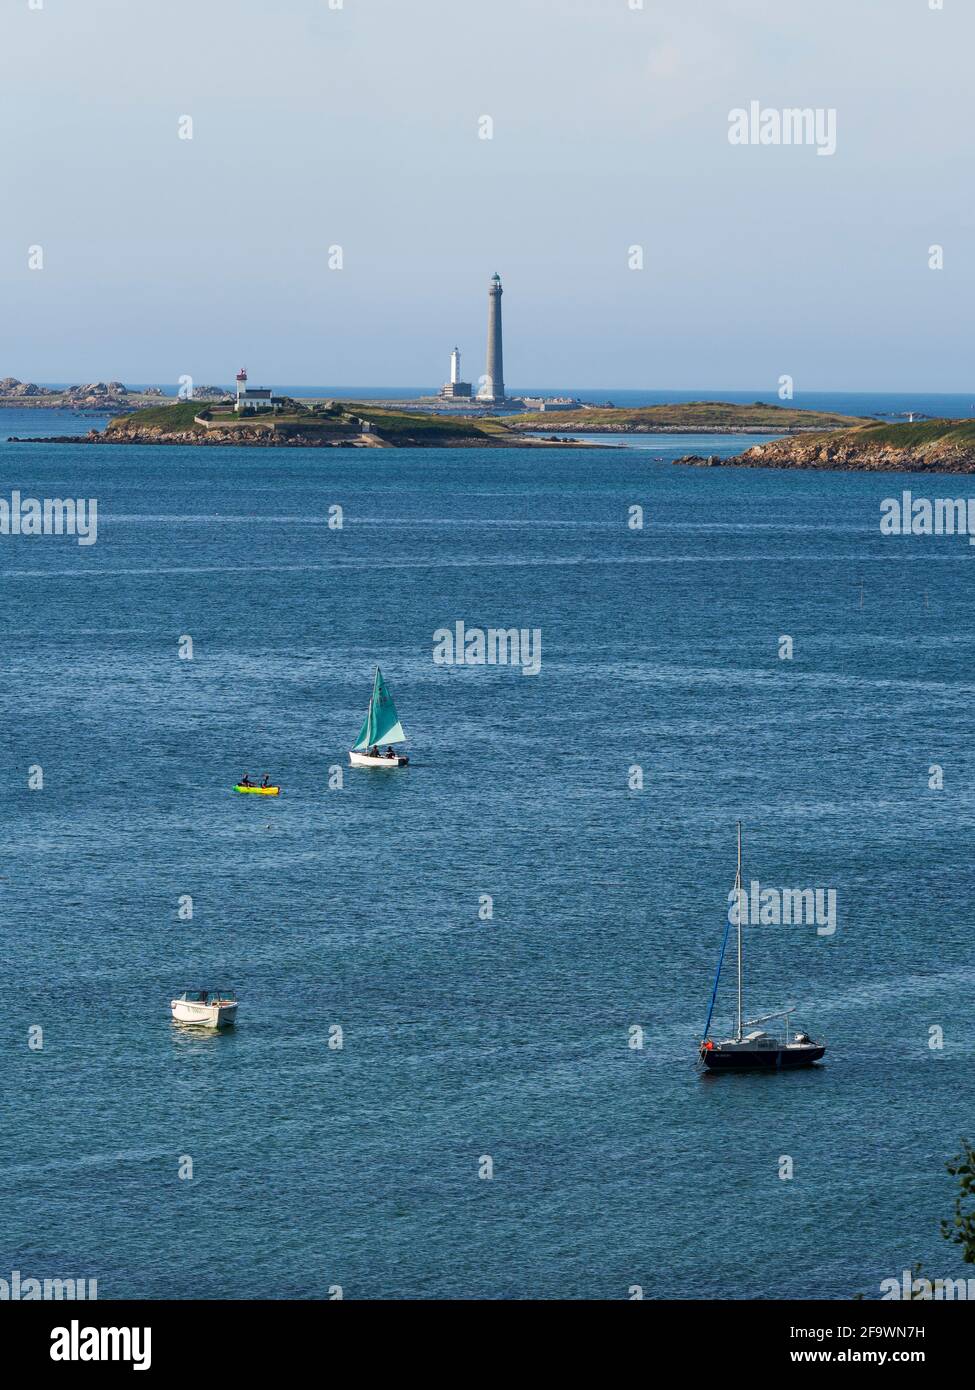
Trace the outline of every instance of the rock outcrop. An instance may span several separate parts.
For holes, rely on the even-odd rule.
[[[44,387],[32,382],[24,382],[10,376],[0,379],[0,405],[13,406],[38,406],[52,409],[83,410],[95,410],[108,412],[137,410],[153,403],[163,395],[159,388],[150,388],[145,391],[133,391],[120,381],[100,381],[60,388]]]
[[[721,458],[714,456],[686,455],[674,461],[679,464],[697,466],[752,467],[840,470],[845,471],[975,473],[975,420],[934,420],[902,425],[872,424],[853,430],[806,436],[791,436],[754,446],[735,456]]]

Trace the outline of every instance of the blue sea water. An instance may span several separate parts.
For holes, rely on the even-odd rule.
[[[974,940],[971,928],[975,557],[964,538],[882,538],[878,502],[904,486],[938,496],[937,478],[672,467],[688,437],[574,451],[343,451],[0,444],[1,495],[98,497],[98,542],[0,536],[4,790],[0,1274],[97,1277],[100,1298],[141,1297],[345,1297],[624,1298],[635,1283],[655,1298],[869,1297],[918,1258],[936,1276],[965,1273],[937,1230],[954,1197],[944,1163],[972,1122]],[[830,1046],[823,1067],[793,1075],[701,1077],[695,1061],[734,872],[736,818],[744,821],[746,882],[836,889],[839,928],[757,927],[746,930],[746,1009],[757,1014],[799,1000],[802,1022]],[[327,789],[363,717],[375,663],[382,665],[410,738],[411,767],[393,775],[345,770],[342,790]],[[456,623],[542,629],[542,672],[433,664],[433,632]],[[242,1000],[237,1029],[211,1037],[174,1028],[167,1004],[178,989],[213,984],[235,987]],[[235,797],[230,788],[244,770],[282,782],[280,800]],[[68,420],[30,411],[29,433],[67,433]],[[973,495],[975,479],[948,478],[940,495]],[[733,1017],[731,974],[719,996],[721,1028]],[[709,438],[709,452],[737,452],[742,440]],[[645,508],[644,530],[627,528],[630,506]],[[344,508],[344,529],[327,528],[330,505]],[[644,768],[644,790],[628,790],[632,766]],[[0,434],[29,432],[9,414]]]

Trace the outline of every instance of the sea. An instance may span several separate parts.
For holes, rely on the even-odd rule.
[[[0,1278],[96,1278],[99,1298],[602,1299],[870,1299],[919,1260],[929,1278],[970,1273],[938,1231],[957,1190],[944,1165],[973,1131],[973,1067],[974,555],[966,537],[882,536],[879,505],[888,495],[975,496],[975,478],[674,467],[681,453],[738,453],[742,437],[648,436],[573,450],[285,450],[6,443],[8,436],[80,434],[102,419],[35,410],[0,412],[0,497],[97,498],[97,537],[0,535],[3,787],[0,1151]],[[744,883],[835,892],[835,926],[751,924],[743,930],[745,1015],[797,1007],[793,1022],[828,1044],[824,1064],[798,1073],[703,1075],[697,1062],[735,875],[736,822],[743,823]],[[393,773],[347,767],[379,664],[407,731],[410,767]],[[437,632],[458,624],[538,631],[541,666],[437,664]],[[174,1026],[169,1001],[187,987],[237,990],[237,1026],[215,1034]],[[971,414],[971,401],[918,395],[886,398],[891,413]],[[719,983],[712,1036],[725,1037],[736,1021],[733,946]],[[278,799],[234,795],[241,774],[281,784]],[[859,413],[838,394],[800,403]]]

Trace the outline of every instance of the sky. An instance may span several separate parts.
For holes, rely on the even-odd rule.
[[[461,346],[465,379],[484,372],[488,278],[497,270],[503,279],[507,389],[775,389],[785,374],[801,390],[975,390],[970,348],[975,268],[972,162],[975,1],[931,0],[278,0],[3,0],[0,9],[0,374],[27,380],[228,383],[243,364],[253,384],[436,388],[448,376],[450,348]],[[730,112],[809,107],[835,119],[835,153],[819,154],[816,144],[732,144]],[[931,269],[932,246],[943,247],[943,269]]]

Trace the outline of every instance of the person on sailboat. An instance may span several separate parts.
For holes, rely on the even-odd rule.
[[[362,766],[398,768],[410,762],[405,753],[397,753],[394,746],[407,740],[393,701],[377,666],[367,713],[354,744],[349,753],[351,766]]]

